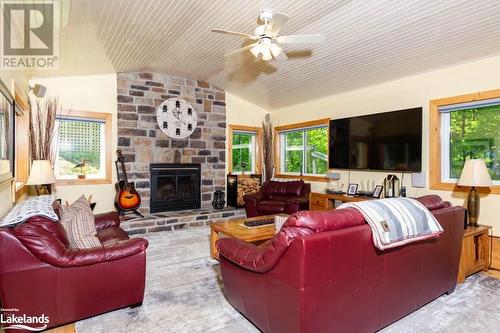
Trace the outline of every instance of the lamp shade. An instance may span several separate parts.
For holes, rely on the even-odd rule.
[[[55,178],[50,161],[46,160],[34,160],[31,168],[29,177],[26,185],[39,185],[52,184],[56,182]]]
[[[493,185],[492,181],[490,176],[485,162],[481,159],[470,159],[465,162],[458,184],[459,185],[464,186],[485,187],[489,187]]]

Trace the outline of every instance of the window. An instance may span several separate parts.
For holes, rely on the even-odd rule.
[[[250,174],[260,174],[261,170],[260,147],[262,129],[258,127],[235,125],[229,125],[228,128],[230,142],[228,151],[229,157],[228,161],[229,167],[229,173],[233,173],[238,174],[244,172]]]
[[[431,188],[452,190],[460,176],[465,161],[470,158],[479,158],[485,161],[495,185],[500,185],[500,90],[475,94],[454,97],[431,101],[431,129],[435,128],[435,132],[431,132],[430,148],[431,169],[430,167]]]
[[[281,175],[291,174],[310,175],[325,175],[328,170],[328,128],[326,124],[328,124],[328,119],[311,122],[313,124],[319,124],[306,127],[297,128],[300,124],[275,128],[279,134],[279,145],[280,149],[279,160],[279,170]]]
[[[56,160],[54,169],[57,181],[66,181],[71,183],[77,181],[80,183],[95,183],[104,180],[108,183],[110,182],[110,136],[107,134],[110,130],[110,115],[93,113],[72,112],[68,115],[61,115],[56,120],[57,137],[56,141]]]
[[[232,169],[233,173],[239,173],[244,172],[251,173],[255,173],[255,168],[256,138],[257,134],[254,132],[246,132],[234,131],[232,139]]]

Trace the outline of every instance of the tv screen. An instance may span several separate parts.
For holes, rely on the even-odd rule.
[[[422,107],[404,110],[368,115],[334,120],[330,120],[329,155],[329,168],[336,169],[362,169],[421,172],[422,138]]]

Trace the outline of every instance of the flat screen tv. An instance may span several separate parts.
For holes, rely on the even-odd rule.
[[[329,143],[329,168],[336,169],[357,169],[403,171],[421,172],[422,140],[422,107],[341,119],[330,120]]]

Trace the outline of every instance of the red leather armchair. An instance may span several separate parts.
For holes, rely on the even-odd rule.
[[[246,215],[249,217],[284,213],[288,214],[292,214],[300,210],[307,210],[309,203],[309,194],[311,191],[311,185],[300,180],[300,181],[281,182],[275,181],[269,181],[264,183],[258,192],[244,196]]]
[[[2,308],[10,309],[15,308],[20,310],[15,315],[39,316],[43,314],[49,318],[48,327],[54,327],[123,307],[142,304],[145,284],[145,265],[147,240],[138,238],[132,239],[120,228],[120,221],[117,212],[95,215],[97,236],[103,247],[78,250],[70,249],[64,230],[59,222],[54,222],[40,216],[31,218],[24,223],[11,228],[0,228],[0,299]]]
[[[373,244],[371,230],[360,213],[354,209],[346,209],[323,212],[303,211],[292,215],[273,239],[261,246],[257,246],[232,238],[220,239],[217,244],[220,255],[220,263],[225,295],[232,305],[264,332],[290,333],[303,332],[374,332],[401,318],[443,294],[452,292],[456,286],[463,231],[464,208],[460,206],[453,207],[436,196],[427,196],[419,199],[438,220],[444,229],[439,238],[409,244],[405,246],[380,252]]]

